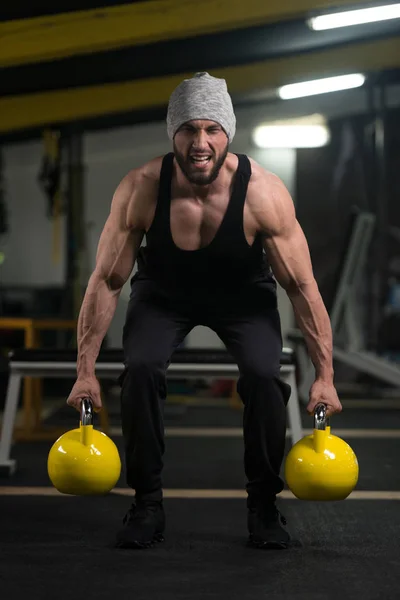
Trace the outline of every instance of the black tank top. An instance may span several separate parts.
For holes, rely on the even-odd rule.
[[[270,291],[275,289],[276,285],[263,250],[261,238],[258,234],[251,246],[247,242],[244,231],[243,214],[248,185],[251,175],[251,165],[247,156],[238,153],[238,166],[234,180],[232,193],[223,219],[212,241],[206,246],[194,251],[183,250],[176,246],[172,237],[170,223],[171,185],[173,173],[174,154],[170,153],[164,156],[161,169],[157,204],[152,224],[146,235],[146,246],[140,248],[138,259],[138,272],[135,279],[152,279],[166,287],[175,290],[182,290],[190,288],[208,289],[211,293],[220,290],[231,291],[243,287],[268,284]]]

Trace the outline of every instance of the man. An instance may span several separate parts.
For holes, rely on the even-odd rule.
[[[317,403],[325,402],[328,416],[342,409],[333,384],[332,345],[330,322],[313,275],[307,244],[296,218],[292,199],[281,181],[244,155],[231,154],[228,150],[235,133],[236,120],[225,81],[200,72],[178,86],[170,97],[167,119],[168,134],[173,143],[173,152],[131,171],[120,183],[112,200],[110,213],[100,238],[95,269],[89,281],[79,317],[77,379],[67,402],[79,410],[82,397],[90,397],[98,411],[101,407],[99,384],[95,377],[95,364],[101,344],[111,322],[121,290],[138,259],[138,271],[132,279],[132,290],[123,332],[125,370],[121,377],[121,413],[128,485],[135,491],[135,500],[117,536],[117,546],[142,548],[162,539],[165,526],[162,490],[162,474],[164,449],[163,408],[166,392],[166,370],[173,352],[193,327],[204,324],[218,334],[238,364],[240,371],[238,390],[244,405],[244,466],[247,479],[247,516],[250,544],[262,548],[287,548],[291,539],[276,505],[276,496],[284,487],[279,475],[284,455],[287,404],[291,388],[279,379],[282,344],[275,278],[286,291],[292,303],[298,324],[304,334],[316,374],[307,409],[311,415]],[[139,249],[145,234],[147,247]]]

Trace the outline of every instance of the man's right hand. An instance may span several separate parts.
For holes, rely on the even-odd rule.
[[[90,377],[81,377],[77,379],[67,400],[67,404],[75,408],[79,411],[81,410],[81,402],[83,398],[90,398],[93,404],[93,409],[97,412],[101,410],[102,405],[101,398],[100,385],[95,375]]]

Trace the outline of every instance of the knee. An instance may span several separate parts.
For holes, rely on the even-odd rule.
[[[280,378],[280,370],[279,365],[266,365],[256,363],[241,371],[241,377],[238,384],[238,390],[241,396],[256,399],[264,402],[267,398],[269,403],[276,401],[280,406],[282,403],[287,406],[291,392],[291,387]]]
[[[158,361],[152,358],[147,358],[135,355],[136,356],[128,356],[125,365],[125,369],[130,376],[141,377],[146,377],[150,376],[152,377],[163,372],[163,365],[161,361]]]
[[[279,378],[280,364],[265,363],[261,361],[255,361],[253,362],[249,362],[241,366],[241,374],[242,378],[248,381],[256,382],[261,384],[262,382],[266,385],[277,377]]]
[[[132,387],[135,388],[141,385],[148,385],[157,382],[159,386],[163,379],[165,371],[163,363],[152,359],[147,359],[136,355],[134,356],[127,356],[125,360],[125,367],[123,372],[119,378],[119,383],[123,391],[131,391]]]

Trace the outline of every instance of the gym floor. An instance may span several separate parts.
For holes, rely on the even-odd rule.
[[[349,499],[336,503],[314,503],[295,500],[286,489],[278,503],[298,546],[285,551],[247,549],[246,514],[242,454],[241,411],[228,409],[227,401],[209,403],[201,400],[192,406],[168,404],[166,408],[166,447],[164,480],[167,526],[165,542],[149,550],[118,550],[112,547],[114,536],[131,501],[123,474],[115,490],[106,497],[86,498],[60,495],[51,485],[47,476],[46,461],[51,442],[17,443],[12,456],[18,460],[18,471],[12,478],[0,480],[0,570],[1,596],[5,598],[28,597],[40,599],[50,594],[58,598],[96,598],[176,600],[201,598],[318,600],[335,599],[391,600],[400,598],[400,470],[397,465],[400,454],[400,401],[343,401],[344,411],[331,420],[332,431],[350,443],[358,457],[360,468],[359,484]],[[49,421],[62,423],[68,429],[76,426],[76,413],[63,407]],[[119,429],[118,400],[110,404],[114,440],[122,452],[122,444]],[[311,419],[304,412],[303,425],[308,429],[313,426]]]

